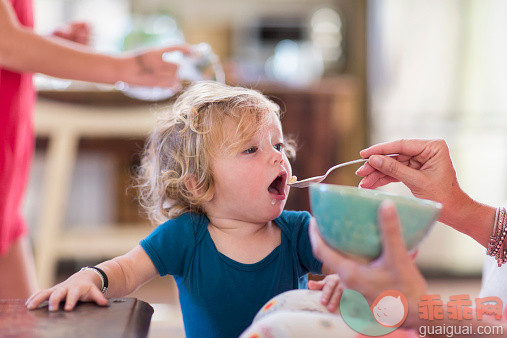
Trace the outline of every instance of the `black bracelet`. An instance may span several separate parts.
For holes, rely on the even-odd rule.
[[[95,272],[100,278],[102,282],[102,286],[100,290],[104,295],[106,294],[108,287],[108,278],[105,272],[101,269],[97,267],[93,266],[85,266],[87,267],[83,267],[80,271],[87,270],[91,270]]]

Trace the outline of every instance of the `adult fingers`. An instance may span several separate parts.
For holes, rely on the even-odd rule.
[[[356,170],[355,174],[361,177],[364,177],[379,171],[373,167],[367,161],[360,167]],[[414,165],[418,162],[413,161],[411,157],[403,156],[398,156],[395,160],[402,164],[410,167],[415,169],[419,169],[421,165]]]
[[[191,46],[187,44],[183,44],[179,45],[176,45],[168,47],[161,49],[162,53],[168,53],[176,51],[179,51],[186,55],[191,54],[192,50],[192,46]]]
[[[91,25],[86,22],[75,22],[71,23],[71,25],[74,29],[79,30],[83,32],[90,32],[91,30]]]
[[[89,45],[90,43],[90,35],[91,29],[89,24],[85,22],[77,22],[79,23],[74,23],[74,33],[75,39],[73,40],[84,45]]]
[[[175,91],[181,89],[181,85],[178,79],[178,65],[172,63],[164,62],[158,65],[157,69],[154,75],[155,75],[162,86],[171,88]]]
[[[380,143],[367,148],[360,151],[360,155],[364,158],[368,158],[373,155],[390,154],[396,153],[402,155],[415,156],[419,154],[424,150],[426,145],[430,142],[430,140],[404,139],[395,141],[382,143]]]
[[[374,181],[369,181],[369,177],[365,177],[359,184],[360,189],[361,188],[370,189],[375,189],[379,187],[381,187],[394,182],[399,182],[399,180],[393,178],[385,175]]]
[[[377,171],[374,172],[364,177],[361,181],[359,185],[360,187],[369,189],[373,189],[379,186],[380,186],[393,182],[397,182],[398,180],[384,174],[384,173]],[[382,183],[384,184],[379,184]]]
[[[393,178],[388,176],[384,176],[378,180],[377,181],[370,189],[375,189],[379,187],[381,187],[394,182],[399,182],[399,180]]]
[[[361,177],[364,177],[369,175],[377,171],[376,169],[371,166],[368,162],[365,162],[363,165],[356,170],[355,174]]]
[[[424,180],[424,174],[417,170],[403,164],[393,159],[386,156],[376,155],[372,155],[368,162],[371,166],[384,174],[404,183],[406,185],[410,187],[416,187],[426,180]]]
[[[174,76],[177,72],[179,66],[176,64],[169,62],[162,62],[164,63],[160,64],[160,68],[159,71],[161,71],[165,73],[174,74]],[[165,74],[162,76],[166,76],[166,74]]]
[[[385,201],[380,204],[378,215],[379,221],[381,236],[382,234],[383,251],[382,255],[386,260],[391,262],[403,260],[409,257],[407,250],[402,237],[401,228],[395,205],[392,201]]]

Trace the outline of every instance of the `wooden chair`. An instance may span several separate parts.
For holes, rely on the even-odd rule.
[[[54,284],[57,264],[60,259],[102,259],[106,257],[114,257],[125,253],[131,249],[153,229],[147,224],[138,224],[124,225],[112,224],[97,226],[85,226],[69,229],[63,225],[66,207],[69,196],[71,178],[78,151],[79,140],[83,138],[115,138],[126,139],[146,137],[155,125],[155,116],[147,105],[129,105],[103,106],[79,104],[40,99],[36,110],[35,127],[37,136],[47,138],[49,142],[46,155],[41,210],[34,238],[35,260],[40,287],[48,287]]]

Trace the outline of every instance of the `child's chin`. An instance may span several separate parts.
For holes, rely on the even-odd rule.
[[[285,201],[276,201],[278,202],[274,205],[273,206],[273,214],[275,217],[273,218],[276,218],[280,216],[285,207]]]

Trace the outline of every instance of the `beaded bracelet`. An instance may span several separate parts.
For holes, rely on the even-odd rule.
[[[491,256],[495,247],[494,245],[496,237],[496,234],[498,226],[498,220],[500,208],[497,208],[496,210],[494,223],[493,224],[493,229],[492,234],[489,241],[487,251],[487,255]]]
[[[487,254],[496,258],[499,267],[507,262],[507,250],[504,249],[505,242],[507,237],[507,213],[505,208],[499,207],[496,211],[494,227],[493,228],[492,236],[490,237],[490,241],[488,245]]]
[[[500,266],[505,263],[506,259],[506,252],[504,249],[505,242],[507,234],[507,214],[505,208],[502,208],[502,210],[500,214],[499,221],[498,225],[500,229],[497,232],[497,234],[498,242],[496,251],[495,256],[497,260],[498,266]]]
[[[497,227],[496,246],[492,254],[496,257],[499,264],[503,259],[502,254],[503,256],[504,250],[503,250],[507,232],[507,214],[505,208],[500,208],[498,222]]]
[[[488,255],[492,256],[496,256],[496,255],[499,250],[499,240],[501,235],[502,227],[502,221],[504,216],[502,210],[502,208],[497,208],[495,218],[495,222],[494,222],[492,235],[490,238],[490,242],[488,246]]]

